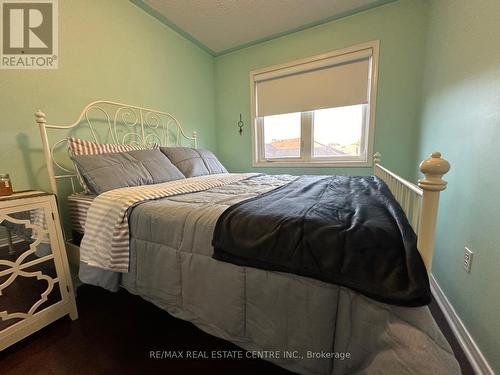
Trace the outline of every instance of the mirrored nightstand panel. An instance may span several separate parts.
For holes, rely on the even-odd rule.
[[[35,330],[68,312],[76,318],[76,308],[68,270],[63,238],[57,218],[57,208],[53,195],[46,195],[10,200],[0,200],[0,338],[4,337],[14,342],[30,333],[30,329]]]

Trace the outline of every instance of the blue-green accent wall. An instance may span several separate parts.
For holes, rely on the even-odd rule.
[[[451,170],[445,178],[448,182],[448,187],[441,196],[433,269],[435,277],[490,364],[496,372],[500,373],[500,205],[498,197],[500,192],[500,15],[500,2],[496,0],[471,1],[467,0],[433,0],[429,2],[420,128],[418,157],[422,158],[434,150],[440,150],[451,163]],[[471,273],[466,273],[463,269],[464,245],[474,251]]]
[[[202,147],[214,150],[231,171],[262,171],[299,174],[322,173],[371,173],[371,169],[293,168],[251,168],[250,100],[249,71],[286,62],[376,39],[381,41],[375,148],[383,154],[384,164],[407,177],[416,179],[418,162],[434,150],[440,150],[453,166],[446,178],[449,183],[441,198],[433,273],[476,342],[494,369],[500,373],[500,356],[498,349],[500,334],[500,295],[498,291],[500,264],[500,206],[498,202],[500,161],[498,150],[500,137],[500,2],[493,0],[401,0],[215,57],[206,49],[159,22],[129,2],[118,0],[60,0],[60,68],[53,71],[0,71],[0,112],[2,116],[0,144],[0,173],[10,172],[15,189],[48,189],[48,180],[38,131],[32,114],[38,109],[44,110],[50,123],[67,123],[73,121],[83,106],[94,99],[108,99],[171,111],[189,132],[197,129]],[[463,246],[469,246],[475,253],[471,274],[462,270]],[[242,137],[237,133],[240,112],[246,125]]]
[[[250,101],[249,75],[250,71],[351,46],[376,39],[380,39],[380,54],[374,150],[382,153],[384,164],[396,170],[404,176],[412,176],[417,168],[415,160],[418,125],[418,106],[421,88],[421,67],[424,45],[424,33],[422,27],[425,21],[426,7],[422,1],[402,0],[341,19],[220,56],[215,59],[216,107],[218,153],[223,163],[232,171],[263,171],[273,173],[312,174],[322,174],[345,173],[366,174],[373,173],[371,168],[259,168],[252,168]],[[241,112],[246,126],[242,137],[238,134],[236,124]]]
[[[52,124],[69,124],[76,120],[84,106],[93,100],[104,99],[144,106],[170,112],[178,119],[189,134],[194,130],[198,131],[201,146],[216,150],[214,96],[214,61],[211,55],[127,1],[119,0],[59,0],[59,68],[55,70],[0,70],[0,130],[0,173],[10,173],[14,189],[49,189],[48,179],[38,127],[35,122],[34,112],[40,109],[46,113],[48,122]]]

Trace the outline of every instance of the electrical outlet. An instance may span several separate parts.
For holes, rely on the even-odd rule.
[[[463,265],[464,269],[467,273],[470,273],[471,269],[472,261],[474,253],[468,248],[466,246],[464,249],[464,261]]]

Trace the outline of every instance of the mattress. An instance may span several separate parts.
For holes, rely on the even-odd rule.
[[[73,231],[80,234],[84,234],[85,223],[88,211],[93,201],[96,197],[96,195],[88,195],[83,193],[71,194],[73,195],[68,196],[68,207],[70,219]]]
[[[460,370],[451,350],[426,306],[414,308],[389,305],[372,300],[347,288],[292,274],[238,266],[213,259],[212,234],[218,217],[227,207],[270,190],[273,186],[282,185],[279,176],[262,176],[232,184],[199,192],[179,195],[147,202],[133,207],[129,217],[130,239],[130,268],[128,273],[116,273],[89,266],[81,262],[79,277],[83,282],[114,290],[118,290],[118,285],[167,311],[175,317],[189,321],[208,333],[226,340],[255,353],[276,353],[274,357],[263,358],[292,371],[308,375],[383,374],[459,374]],[[339,359],[334,356],[348,353],[350,359]]]

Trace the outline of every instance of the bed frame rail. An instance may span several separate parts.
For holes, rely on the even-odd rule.
[[[428,159],[421,162],[419,168],[425,177],[418,181],[418,186],[402,178],[381,165],[381,154],[377,152],[374,156],[374,174],[386,182],[394,196],[405,212],[412,226],[418,237],[417,246],[429,273],[431,272],[439,201],[440,192],[446,189],[447,183],[441,178],[449,171],[450,167],[449,162],[441,157],[441,153],[437,152],[433,152]]]

